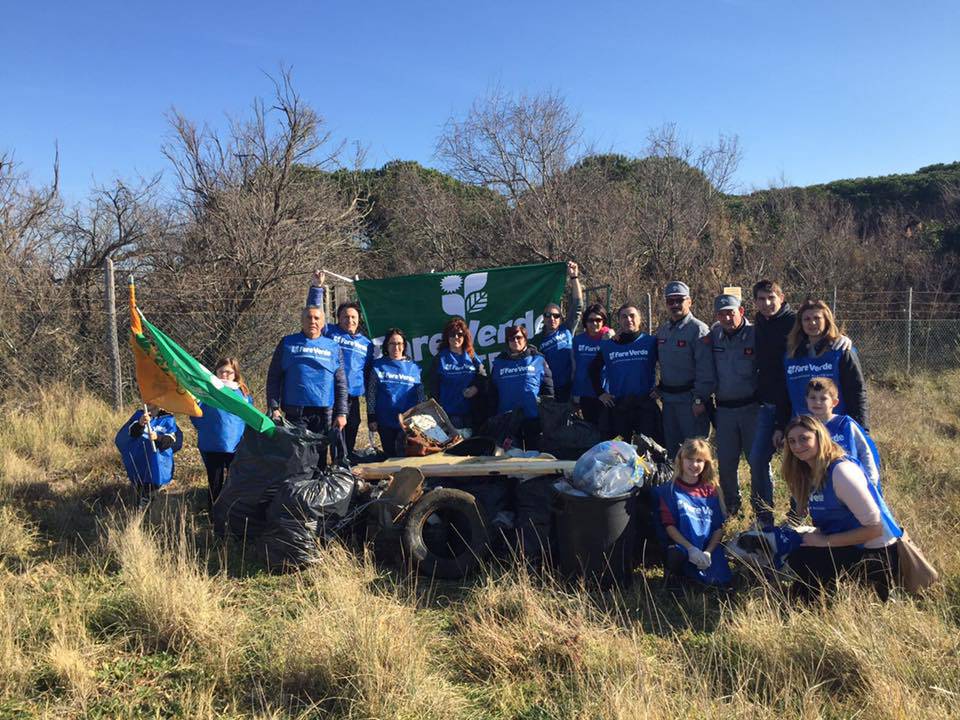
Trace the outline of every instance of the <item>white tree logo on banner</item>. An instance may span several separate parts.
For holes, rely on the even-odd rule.
[[[482,289],[486,287],[487,277],[487,272],[468,274],[462,278],[456,275],[447,276],[441,280],[442,298],[442,310],[449,315],[465,317],[471,313],[478,313],[486,308],[488,301],[487,293]]]

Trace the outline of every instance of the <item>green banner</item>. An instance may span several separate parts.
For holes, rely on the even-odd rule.
[[[235,415],[257,431],[271,433],[276,426],[271,419],[232,391],[224,388],[224,383],[176,343],[148,321],[141,312],[140,316],[144,326],[148,329],[158,351],[164,362],[164,369],[175,377],[177,381],[200,401],[207,404]]]
[[[414,275],[375,280],[355,280],[354,285],[370,336],[379,345],[387,329],[394,327],[402,329],[407,337],[411,358],[425,369],[429,368],[432,358],[438,353],[443,327],[452,317],[459,316],[465,319],[471,331],[476,352],[489,362],[505,348],[505,329],[512,324],[525,324],[531,339],[541,328],[543,306],[550,302],[560,302],[566,284],[566,263],[515,266],[463,272]]]

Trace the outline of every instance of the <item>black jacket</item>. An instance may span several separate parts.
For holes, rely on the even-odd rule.
[[[790,417],[791,409],[784,367],[784,360],[787,348],[787,338],[796,321],[796,312],[785,302],[775,317],[769,318],[758,312],[755,320],[756,346],[756,370],[758,378],[757,398],[760,402],[777,406],[776,428],[783,430]]]

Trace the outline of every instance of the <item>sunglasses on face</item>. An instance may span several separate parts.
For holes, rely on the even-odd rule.
[[[464,333],[460,331],[455,331],[450,334],[450,337],[455,338],[462,338],[464,337]]]
[[[544,318],[550,318],[559,319],[561,316],[561,314],[556,312],[546,312],[542,314]]]
[[[511,343],[516,342],[523,340],[523,336],[519,334],[518,334],[510,336],[507,340]]]
[[[686,298],[684,297],[671,297],[666,299],[666,305],[682,305]]]

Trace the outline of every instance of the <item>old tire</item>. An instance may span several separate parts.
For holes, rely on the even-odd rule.
[[[403,549],[408,562],[423,575],[447,579],[460,579],[477,565],[487,546],[488,534],[474,496],[461,490],[441,488],[426,493],[410,510],[402,534]]]

